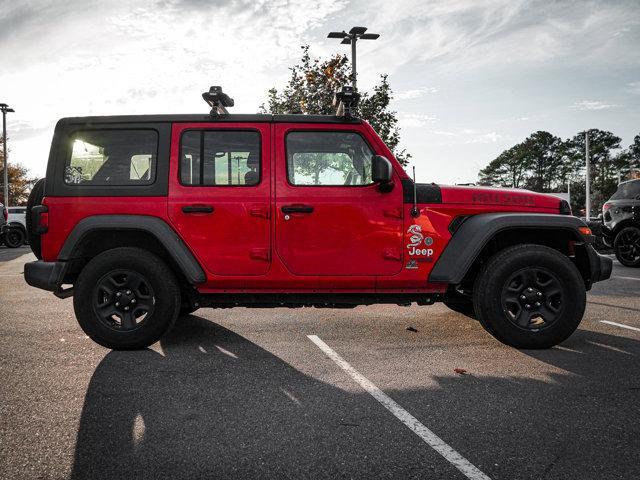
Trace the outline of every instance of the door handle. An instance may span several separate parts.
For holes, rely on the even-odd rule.
[[[211,213],[214,211],[214,207],[210,205],[189,205],[187,206],[183,206],[182,208],[182,212],[187,213]]]
[[[286,214],[293,213],[311,213],[314,211],[314,207],[310,205],[296,204],[292,205],[281,206],[281,211]]]

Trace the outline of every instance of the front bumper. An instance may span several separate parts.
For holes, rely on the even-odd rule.
[[[586,245],[587,252],[589,261],[591,282],[594,283],[605,280],[610,278],[612,272],[613,262],[611,258],[601,255],[590,245]]]
[[[26,263],[24,267],[24,273],[25,281],[31,286],[53,292],[57,294],[62,291],[61,288],[67,268],[67,262],[47,262],[40,260]]]

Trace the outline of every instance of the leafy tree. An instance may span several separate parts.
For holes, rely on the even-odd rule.
[[[282,114],[313,114],[330,115],[335,113],[333,101],[335,91],[350,83],[350,65],[346,56],[338,54],[327,59],[311,58],[308,44],[302,47],[302,56],[299,63],[290,68],[291,75],[287,84],[280,92],[276,87],[269,89],[266,103],[260,106],[261,113]],[[361,98],[357,111],[358,115],[369,122],[400,163],[406,165],[411,155],[404,150],[398,150],[400,139],[400,131],[396,112],[389,108],[393,93],[388,81],[387,75],[381,75],[379,84],[374,87],[372,92],[360,92]]]
[[[517,188],[527,188],[541,192],[555,191],[562,188],[566,183],[569,172],[566,162],[565,145],[560,138],[545,131],[539,131],[534,133],[522,142],[503,152],[484,169],[479,172],[479,180],[482,185],[490,185]]]
[[[522,188],[526,178],[526,173],[530,166],[528,157],[526,156],[523,144],[518,144],[503,152],[486,167],[479,172],[479,184],[486,186],[499,186],[511,188]]]
[[[20,164],[10,163],[8,170],[9,190],[9,205],[14,206],[19,206],[26,205],[27,200],[32,186],[35,181],[29,178],[27,168]],[[2,195],[4,191],[4,158],[2,145],[4,140],[0,137],[0,165],[2,165],[2,169],[0,169],[0,203],[4,202]]]

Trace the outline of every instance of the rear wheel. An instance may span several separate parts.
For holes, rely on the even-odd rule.
[[[35,232],[35,227],[32,223],[31,211],[34,206],[41,205],[44,195],[45,179],[39,179],[34,185],[30,193],[27,204],[25,220],[28,240],[32,251],[38,259],[42,259],[41,248],[40,235]]]
[[[615,255],[619,262],[624,265],[630,267],[640,267],[640,228],[633,226],[622,228],[622,230],[616,235],[614,242],[614,249]]]
[[[484,265],[475,281],[474,292],[474,305],[477,316],[484,328],[500,341],[513,347],[529,349],[549,348],[563,341],[573,333],[581,321],[586,303],[586,295],[584,282],[577,268],[566,256],[551,248],[539,245],[527,244],[508,248],[496,254]]]
[[[158,341],[163,334],[170,329],[177,317],[180,307],[180,294],[178,284],[172,271],[156,256],[142,249],[125,247],[106,251],[92,259],[83,269],[74,286],[74,309],[80,326],[88,336],[101,345],[116,350],[127,350],[144,348]]]
[[[23,245],[25,240],[25,235],[22,229],[17,227],[8,227],[5,233],[4,241],[5,245],[9,248],[15,248],[19,247]]]

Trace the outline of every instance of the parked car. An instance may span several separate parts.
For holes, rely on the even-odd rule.
[[[31,248],[39,260],[25,264],[24,276],[29,285],[51,291],[59,297],[72,296],[76,317],[88,337],[112,349],[140,349],[157,341],[180,316],[202,307],[351,307],[381,303],[430,305],[437,301],[475,318],[498,340],[519,348],[546,348],[565,340],[580,324],[586,304],[585,290],[611,275],[612,260],[595,253],[589,228],[571,213],[567,202],[556,197],[520,190],[414,183],[367,121],[351,116],[354,98],[346,88],[342,93],[342,115],[232,115],[224,110],[232,101],[214,87],[203,95],[214,108],[210,115],[165,115],[63,118],[56,124],[46,178],[36,184],[29,199],[27,216]]]
[[[24,243],[26,230],[24,226],[14,219],[11,213],[13,207],[7,208],[0,204],[1,215],[0,224],[0,245],[3,244],[10,248],[15,248],[20,246]]]
[[[10,207],[8,209],[8,217],[7,222],[12,231],[10,234],[11,238],[10,242],[13,247],[17,247],[23,245],[25,242],[27,237],[26,222],[26,206]]]
[[[603,233],[605,237],[605,242],[613,246],[616,257],[621,264],[631,267],[640,267],[640,179],[622,182],[614,194],[603,206]]]

